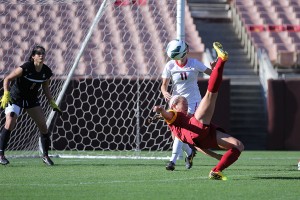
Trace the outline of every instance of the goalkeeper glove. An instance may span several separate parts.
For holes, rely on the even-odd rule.
[[[56,104],[54,100],[52,100],[54,99],[50,100],[50,105],[54,111],[58,112],[60,116],[61,114],[62,116],[62,111],[60,109]]]
[[[1,103],[1,108],[5,109],[5,108],[10,101],[11,103],[11,99],[10,92],[8,91],[4,91],[4,93],[0,101]]]

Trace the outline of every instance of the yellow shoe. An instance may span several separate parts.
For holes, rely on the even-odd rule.
[[[217,53],[218,57],[219,57],[224,61],[226,61],[228,58],[228,53],[224,50],[223,49],[222,43],[221,45],[219,42],[215,42],[214,41],[213,46]]]
[[[223,172],[218,171],[220,172],[216,172],[212,171],[209,173],[209,179],[218,180],[222,180],[226,181],[227,179],[227,177],[223,174],[221,173]]]

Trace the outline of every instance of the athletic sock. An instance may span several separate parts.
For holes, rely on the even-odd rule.
[[[190,156],[192,154],[192,150],[190,146],[188,144],[184,143],[183,142],[182,148],[185,153],[186,153],[186,157]]]
[[[50,143],[50,133],[46,133],[48,134],[40,134],[40,139],[41,145],[43,156],[48,156],[48,152]]]
[[[208,83],[208,91],[214,93],[218,92],[220,86],[222,82],[223,70],[225,61],[224,61],[220,58],[218,58],[217,62],[210,76]]]
[[[239,157],[241,153],[237,148],[234,148],[230,149],[224,154],[219,162],[215,167],[214,169],[213,167],[213,171],[217,172],[218,171],[222,171],[229,166],[235,162]]]
[[[4,128],[3,129],[0,133],[0,156],[4,156],[4,152],[7,146],[8,142],[10,138],[10,135],[11,131]]]
[[[175,137],[173,142],[172,151],[172,155],[170,161],[172,161],[175,165],[177,160],[177,159],[179,156],[181,152],[183,144],[183,142],[182,142],[176,137]]]

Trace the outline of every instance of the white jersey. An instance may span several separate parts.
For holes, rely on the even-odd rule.
[[[162,78],[172,79],[173,88],[172,95],[181,95],[188,99],[189,108],[191,104],[196,104],[200,102],[202,97],[201,96],[197,82],[199,73],[203,73],[207,68],[203,63],[194,58],[188,58],[187,62],[184,66],[180,66],[175,60],[171,60],[166,64],[162,73]]]

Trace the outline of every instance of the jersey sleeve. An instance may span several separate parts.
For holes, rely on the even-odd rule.
[[[49,79],[53,74],[51,69],[46,65],[43,66],[45,66],[45,70],[46,78]]]
[[[26,62],[24,63],[19,67],[23,69],[22,76],[26,76],[29,72],[30,62]]]
[[[170,64],[170,62],[168,62],[165,66],[163,70],[162,75],[161,77],[164,78],[171,78],[171,72],[169,68]]]
[[[200,72],[204,72],[208,67],[204,65],[205,64],[201,62],[196,59],[194,61],[196,69]]]
[[[173,110],[168,110],[168,112],[171,112],[175,114],[173,115],[172,119],[168,120],[164,120],[168,123],[166,124],[171,124],[176,120],[177,116],[177,112]]]

